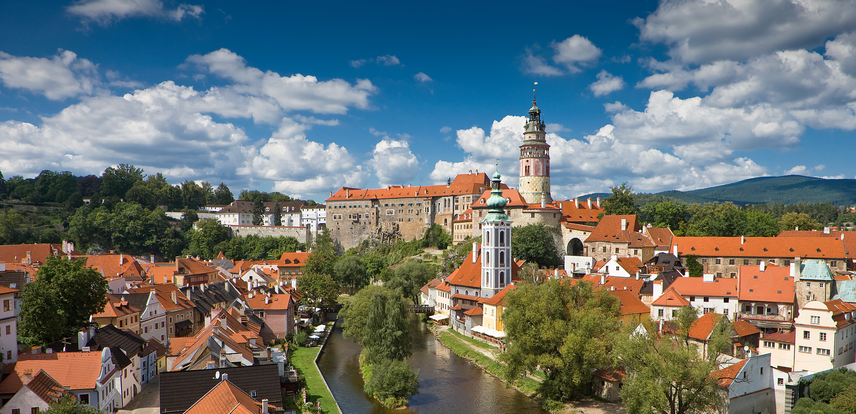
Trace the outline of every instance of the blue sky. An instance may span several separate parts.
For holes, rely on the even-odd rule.
[[[321,201],[340,186],[371,187],[392,184],[435,184],[464,171],[490,169],[498,158],[505,182],[516,185],[517,150],[534,83],[551,145],[553,198],[566,199],[628,181],[638,192],[702,188],[757,176],[792,174],[854,179],[848,153],[856,149],[856,1],[801,0],[568,2],[505,3],[430,2],[426,4],[341,2],[114,0],[70,1],[3,2],[0,9],[0,170],[6,176],[34,177],[43,169],[94,175],[122,162],[165,174],[171,183],[193,180],[227,183],[236,195],[243,188],[274,190]]]

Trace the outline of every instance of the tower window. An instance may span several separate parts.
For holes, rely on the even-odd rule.
[[[504,246],[505,242],[504,237],[504,231],[500,231],[499,236],[499,244],[500,246]]]
[[[524,175],[528,176],[530,173],[530,168],[527,164],[524,169],[525,170]]]
[[[505,282],[504,272],[500,272],[499,279],[500,286],[502,286],[506,283]]]

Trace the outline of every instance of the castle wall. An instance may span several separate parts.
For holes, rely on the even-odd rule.
[[[265,226],[256,226],[240,225],[240,226],[230,226],[232,232],[235,237],[245,237],[250,235],[254,235],[260,237],[294,237],[301,243],[307,243],[311,241],[311,233],[308,227]]]

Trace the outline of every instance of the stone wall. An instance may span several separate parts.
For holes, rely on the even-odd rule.
[[[307,243],[311,242],[311,234],[308,227],[265,226],[249,226],[243,225],[241,226],[234,226],[230,227],[234,237],[245,237],[251,235],[262,237],[295,237],[301,243]]]

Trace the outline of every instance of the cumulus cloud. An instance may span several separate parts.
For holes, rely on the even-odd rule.
[[[807,166],[802,165],[798,165],[786,171],[783,173],[786,175],[805,175],[808,170]]]
[[[556,51],[553,60],[557,63],[565,65],[570,73],[576,73],[582,71],[578,66],[598,59],[603,52],[598,48],[589,40],[585,37],[578,35],[574,35],[560,42],[553,42],[551,46]]]
[[[522,69],[524,73],[532,74],[542,76],[558,76],[563,74],[563,72],[557,68],[549,65],[544,57],[533,54],[532,50],[527,49],[524,57],[523,58]]]
[[[422,72],[418,72],[418,73],[414,75],[414,79],[420,82],[425,83],[431,82],[434,80],[433,79],[429,77],[429,76]]]
[[[601,96],[623,89],[625,85],[622,77],[613,75],[604,70],[597,74],[597,81],[589,85],[589,88],[595,96]]]
[[[704,63],[720,60],[742,60],[761,54],[766,54],[781,50],[810,49],[822,45],[827,38],[856,29],[856,9],[849,1],[805,0],[749,0],[745,1],[663,0],[654,13],[643,19],[638,17],[633,23],[640,29],[640,37],[643,41],[663,43],[669,47],[669,55],[674,59],[688,63]]]
[[[373,151],[372,164],[381,187],[392,184],[408,184],[415,178],[419,165],[417,158],[410,150],[408,142],[404,140],[394,140],[387,137],[377,143]]]
[[[80,95],[92,94],[100,83],[96,65],[86,59],[78,58],[74,52],[59,50],[58,54],[50,58],[18,57],[0,51],[0,78],[5,86],[12,88],[26,89],[32,92],[41,94],[52,100],[59,100]]]
[[[357,68],[361,67],[367,63],[371,62],[375,62],[379,65],[390,66],[396,66],[401,65],[400,60],[396,56],[392,55],[386,55],[382,56],[378,56],[377,58],[352,60],[348,62],[352,67]]]
[[[66,9],[69,13],[79,16],[86,22],[93,22],[103,25],[107,25],[115,21],[135,17],[154,17],[178,22],[187,17],[199,18],[204,11],[203,7],[198,5],[181,4],[174,9],[165,9],[161,0],[80,0]]]

